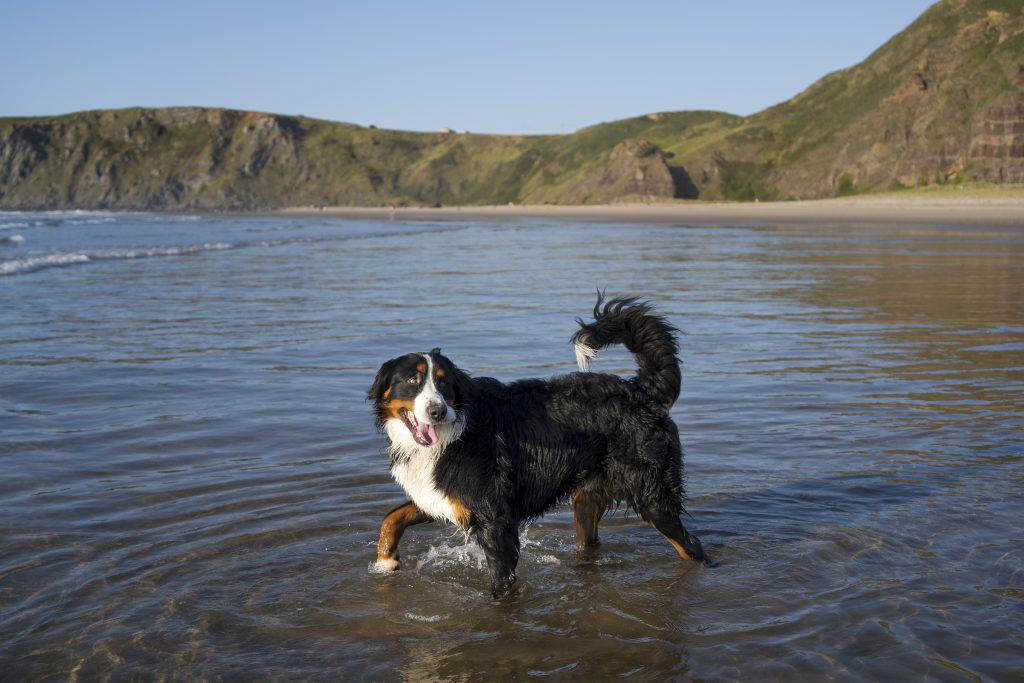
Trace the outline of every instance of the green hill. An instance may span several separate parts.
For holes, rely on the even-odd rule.
[[[724,156],[754,162],[752,180],[780,198],[822,196],[973,179],[1001,183],[1024,182],[1024,3],[1019,0],[948,0],[935,4],[917,20],[858,65],[824,77],[793,99],[747,118],[743,126],[722,145]]]
[[[302,205],[594,203],[643,198],[762,199],[807,198],[889,190],[909,186],[977,180],[999,183],[1024,183],[1024,4],[1019,0],[943,0],[858,65],[826,76],[792,99],[746,118],[718,112],[658,113],[589,127],[568,135],[510,136],[392,131],[297,117],[207,108],[126,109],[83,112],[63,116],[0,119],[0,208],[255,209]]]

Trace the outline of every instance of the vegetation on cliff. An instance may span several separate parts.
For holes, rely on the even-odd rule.
[[[0,119],[0,208],[258,209],[300,205],[595,203],[629,199],[695,198],[752,200],[823,197],[967,180],[1024,183],[1024,5],[1018,0],[943,0],[857,66],[828,75],[792,99],[748,117],[708,111],[659,113],[592,126],[568,135],[510,136],[395,131],[296,117],[208,108],[125,109],[84,112],[62,116]]]

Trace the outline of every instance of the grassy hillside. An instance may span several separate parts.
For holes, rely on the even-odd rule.
[[[749,118],[738,135],[757,130],[764,139],[753,154],[766,168],[765,182],[784,196],[829,196],[839,192],[844,176],[848,190],[869,192],[911,186],[963,181],[1024,182],[1024,4],[1018,0],[948,0],[932,6],[919,19],[855,67],[831,74],[790,100]]]
[[[592,203],[643,198],[778,199],[832,196],[974,180],[996,183],[1024,183],[1024,4],[1019,0],[943,0],[857,66],[828,75],[789,101],[745,118],[718,112],[659,113],[592,126],[568,135],[508,136],[392,131],[297,117],[204,108],[129,109],[86,112],[54,117],[0,119],[0,207],[17,208],[251,209],[301,205]]]
[[[641,138],[648,131],[657,139],[683,140],[739,118],[711,112],[686,112],[614,122],[562,136],[510,136],[390,131],[298,117],[204,108],[133,109],[79,112],[61,117],[0,119],[0,205],[12,207],[64,206],[143,208],[216,208],[237,209],[297,205],[543,203],[607,202],[622,197],[696,197],[696,190],[669,154]]]

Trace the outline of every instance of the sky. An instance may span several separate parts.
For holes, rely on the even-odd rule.
[[[826,73],[858,63],[932,4],[926,0],[760,0],[678,1],[499,2],[354,2],[299,0],[284,2],[183,1],[149,2],[27,0],[5,3],[0,16],[0,116],[59,114],[78,110],[135,106],[201,105],[294,114],[388,128],[431,131],[444,127],[494,133],[560,133],[597,123],[658,111],[711,109],[746,115],[790,98]]]

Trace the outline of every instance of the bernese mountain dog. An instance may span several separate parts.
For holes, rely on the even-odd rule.
[[[686,531],[681,521],[684,497],[682,451],[677,428],[668,413],[680,393],[681,378],[674,327],[652,312],[650,304],[630,297],[604,301],[599,293],[592,323],[577,319],[580,328],[572,338],[580,372],[547,379],[527,379],[506,384],[489,377],[471,377],[435,348],[427,353],[410,353],[383,363],[367,396],[374,404],[377,426],[390,438],[391,474],[411,499],[385,516],[379,536],[376,568],[386,572],[399,568],[398,542],[408,526],[443,519],[474,535],[487,559],[493,597],[507,596],[515,581],[521,525],[547,512],[566,499],[572,500],[578,546],[590,549],[598,544],[598,524],[605,512],[624,502],[673,546],[683,559],[711,564],[698,539]],[[601,348],[618,343],[625,345],[636,357],[639,372],[632,379],[586,372],[589,363]]]

